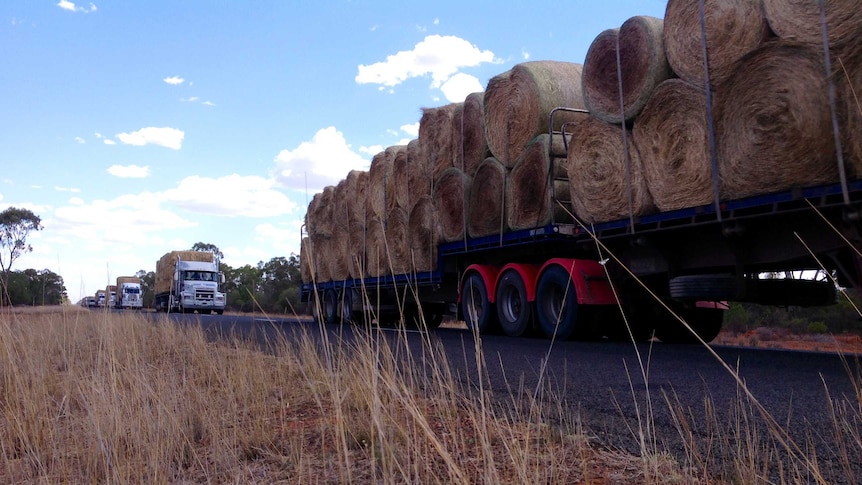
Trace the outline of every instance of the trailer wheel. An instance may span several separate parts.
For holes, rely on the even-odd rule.
[[[323,318],[325,323],[332,324],[337,323],[338,313],[338,295],[334,289],[325,290],[322,306]]]
[[[579,306],[574,286],[567,271],[562,266],[554,265],[546,268],[540,275],[537,283],[536,298],[536,313],[540,328],[547,337],[565,340],[573,337],[580,338],[589,337],[588,332],[581,331],[578,327],[579,319]]]
[[[481,276],[476,273],[472,273],[464,279],[461,294],[461,308],[464,320],[469,329],[474,329],[482,334],[493,332],[496,323],[494,313],[494,306],[489,302],[488,291]]]
[[[725,311],[721,309],[696,307],[692,308],[675,309],[704,342],[708,343],[715,339],[721,330]],[[687,344],[698,343],[698,339],[675,318],[671,315],[667,315],[667,317],[659,321],[656,326],[656,337],[663,342],[673,344]]]
[[[353,314],[352,291],[346,289],[341,295],[339,299],[339,316],[342,324],[352,324],[354,321]]]
[[[526,285],[518,272],[510,269],[505,271],[497,284],[496,297],[496,308],[501,328],[506,335],[513,337],[521,337],[529,331],[532,318],[532,304],[528,301]]]

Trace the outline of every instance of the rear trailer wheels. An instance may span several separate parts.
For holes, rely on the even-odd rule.
[[[587,319],[582,318],[574,285],[572,284],[569,273],[562,266],[554,265],[546,268],[539,277],[536,288],[536,314],[539,325],[542,331],[547,337],[565,340],[571,338],[585,339],[590,337],[590,333],[587,328]]]
[[[483,334],[492,332],[495,328],[496,321],[494,305],[490,303],[488,290],[483,279],[479,274],[474,272],[469,274],[464,280],[461,293],[461,309],[464,320],[468,328]]]
[[[527,333],[530,329],[532,317],[532,304],[528,301],[526,284],[520,274],[514,270],[506,270],[497,283],[496,296],[496,310],[502,331],[507,335],[513,337],[520,337]]]
[[[338,295],[334,289],[325,290],[322,305],[322,315],[324,323],[332,324],[338,321],[339,306]]]

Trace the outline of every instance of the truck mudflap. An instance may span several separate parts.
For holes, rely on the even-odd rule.
[[[609,277],[605,270],[604,266],[597,261],[580,259],[556,258],[546,261],[537,274],[541,275],[551,266],[561,266],[569,275],[576,294],[578,304],[585,305],[617,305],[618,301],[613,290]]]

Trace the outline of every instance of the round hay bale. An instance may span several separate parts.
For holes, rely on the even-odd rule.
[[[473,176],[478,168],[489,154],[487,142],[485,137],[484,116],[484,92],[477,92],[468,95],[463,103],[456,107],[453,117],[453,144],[454,166],[461,169],[466,175]]]
[[[468,235],[473,238],[499,234],[507,231],[505,201],[508,170],[493,157],[488,157],[480,164],[475,172],[468,207]]]
[[[331,236],[332,232],[332,217],[334,204],[333,202],[334,198],[335,186],[327,186],[318,194],[314,196],[309,206],[308,219],[311,224],[309,228],[309,234],[325,236]]]
[[[332,215],[334,224],[339,227],[347,228],[351,222],[358,221],[364,221],[365,200],[360,206],[356,202],[359,195],[362,171],[356,170],[352,170],[348,174],[336,187],[333,197],[334,206]]]
[[[527,229],[546,225],[551,223],[555,203],[552,199],[554,186],[549,178],[551,167],[551,159],[549,153],[550,136],[546,134],[535,137],[527,146],[509,175],[509,179],[506,192],[507,226],[513,230]]]
[[[767,20],[773,32],[783,39],[822,46],[822,29],[819,2],[815,0],[763,0],[763,10]],[[830,45],[835,47],[857,41],[862,29],[862,8],[858,1],[848,0],[824,0],[826,22]]]
[[[618,29],[607,30],[599,34],[589,48],[584,65],[582,81],[583,85],[584,101],[592,116],[611,123],[619,123],[631,121],[640,111],[646,103],[653,90],[659,83],[673,75],[666,58],[663,46],[663,21],[657,18],[644,16],[637,16],[629,19]],[[617,46],[619,46],[619,72],[617,64]],[[621,114],[620,94],[623,98],[623,110]],[[622,94],[619,85],[620,77],[622,81]]]
[[[311,244],[311,254],[313,263],[312,268],[316,273],[315,282],[322,283],[332,281],[329,271],[329,264],[327,259],[331,257],[330,242],[330,237],[323,235],[310,236]]]
[[[763,14],[760,1],[744,0],[704,0],[704,15],[711,86],[716,87],[729,77],[739,59],[762,44],[769,37],[769,27]],[[664,21],[664,43],[668,61],[673,70],[680,78],[702,89],[706,86],[702,42],[702,32],[699,2],[688,0],[668,0]]]
[[[427,165],[427,170],[435,180],[440,177],[445,170],[454,166],[453,145],[453,118],[455,110],[460,103],[452,103],[444,106],[433,108],[423,108],[420,120],[419,131],[420,148],[422,152],[421,156]]]
[[[311,243],[309,237],[303,237],[301,241],[300,252],[300,274],[302,283],[312,283],[313,267],[313,261],[311,253]]]
[[[387,213],[392,209],[399,206],[398,199],[398,182],[395,170],[395,163],[399,156],[403,153],[406,161],[406,145],[401,145],[397,146],[390,146],[385,151],[385,155],[388,159],[387,164],[389,167],[389,172],[386,181],[386,195],[385,200]]]
[[[423,163],[421,157],[419,159],[418,140],[414,140],[408,143],[407,158],[407,182],[409,189],[408,193],[409,197],[408,205],[405,209],[411,210],[420,197],[431,196],[433,192],[433,178],[428,170],[427,165]]]
[[[410,250],[410,242],[408,237],[409,225],[409,218],[407,212],[403,209],[399,207],[395,207],[388,212],[386,226],[386,242],[389,268],[392,274],[404,274],[411,271]]]
[[[386,232],[384,222],[378,217],[370,217],[366,224],[366,245],[365,264],[366,276],[371,277],[378,277],[390,274],[386,250]]]
[[[439,223],[434,202],[431,196],[423,196],[417,200],[409,215],[409,225],[408,238],[409,236],[412,266],[415,271],[419,272],[436,270],[438,261],[437,254],[437,249],[439,238]]]
[[[714,193],[705,92],[680,79],[671,79],[660,84],[643,110],[633,124],[633,142],[641,159],[645,180],[657,208],[664,211],[709,204],[714,200]]]
[[[833,182],[838,176],[835,148],[822,53],[819,49],[801,44],[775,40],[744,56],[738,68],[716,93],[715,113],[717,148],[722,198],[732,199],[783,190],[793,187]]]
[[[511,168],[530,140],[542,133],[547,133],[551,130],[559,131],[564,123],[583,119],[586,115],[581,113],[559,112],[555,115],[553,127],[548,127],[550,112],[554,107],[585,108],[581,86],[582,65],[573,63],[554,61],[532,61],[516,65],[511,70],[494,77],[488,83],[484,97],[484,107],[486,138],[491,153],[504,166]]]
[[[348,256],[348,270],[351,278],[357,279],[366,276],[365,271],[366,232],[365,227],[365,220],[360,223],[355,221],[350,224],[348,231],[348,241],[349,245]]]
[[[400,150],[398,150],[393,161],[393,168],[391,188],[393,193],[394,206],[408,209],[410,202],[410,196],[408,162],[408,151],[406,145]]]
[[[369,188],[367,192],[367,198],[366,209],[367,217],[376,217],[382,220],[385,218],[387,205],[387,184],[392,175],[392,165],[393,159],[386,155],[386,150],[375,155],[372,159],[369,171]]]
[[[308,205],[305,217],[305,223],[307,231],[309,235],[317,235],[317,222],[315,219],[315,214],[318,210],[318,206],[320,202],[320,193],[316,193],[312,198]]]
[[[350,276],[349,264],[352,254],[349,242],[349,231],[347,227],[336,226],[333,230],[332,234],[329,240],[329,250],[324,260],[329,264],[329,275],[332,280],[341,281],[348,279]]]
[[[568,172],[571,190],[570,197],[575,214],[585,223],[599,223],[646,214],[654,210],[654,206],[643,176],[640,159],[637,151],[631,142],[632,138],[630,132],[627,137],[630,171],[626,166],[625,149],[621,127],[604,122],[596,118],[591,118],[579,126],[578,130],[573,134],[569,145],[568,162]]]
[[[364,228],[366,217],[367,216],[366,211],[368,203],[368,193],[370,182],[370,175],[368,171],[358,171],[355,176],[356,180],[356,187],[355,196],[352,201],[354,205],[354,210],[352,211],[353,221],[359,224]]]
[[[862,176],[862,127],[862,42],[843,52],[838,53],[840,61],[835,66],[837,73],[835,77],[838,96],[842,105],[842,116],[840,125],[842,136],[842,145],[847,158],[847,168],[851,169],[856,177]]]
[[[442,241],[447,242],[456,241],[464,239],[466,234],[466,204],[468,203],[472,180],[459,169],[453,167],[446,170],[437,181],[434,188],[434,199],[437,210],[441,230],[440,235]]]

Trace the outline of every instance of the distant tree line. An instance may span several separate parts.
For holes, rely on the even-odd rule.
[[[301,283],[299,255],[292,254],[288,257],[274,257],[267,262],[259,261],[255,266],[247,265],[234,268],[220,261],[220,270],[225,276],[225,282],[220,290],[226,294],[228,311],[247,312],[253,311],[283,314],[301,313],[301,306],[299,300],[299,292]],[[143,302],[145,307],[152,307],[154,299],[155,271],[140,270],[135,274],[142,280]],[[211,251],[221,259],[223,255],[217,246],[211,244],[197,243],[190,249],[200,251]]]
[[[41,270],[27,269],[22,271],[13,271],[3,274],[3,280],[7,281],[6,290],[7,302],[14,306],[27,305],[37,306],[44,305],[59,305],[68,302],[67,291],[61,276],[47,269]]]

